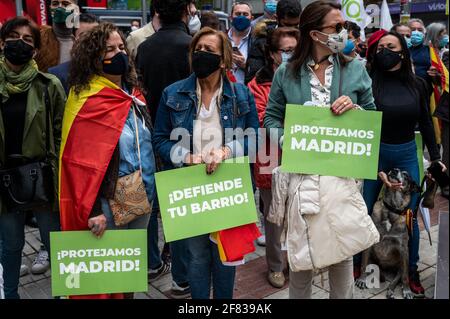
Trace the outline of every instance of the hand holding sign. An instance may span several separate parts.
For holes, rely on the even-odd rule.
[[[91,230],[92,233],[99,238],[102,236],[106,229],[106,218],[104,214],[94,217],[90,218],[88,221],[88,226]]]
[[[194,165],[201,164],[202,162],[202,155],[198,154],[193,154],[189,153],[186,155],[185,164],[189,166]]]
[[[331,106],[331,108],[332,112],[336,115],[340,115],[344,113],[349,110],[353,109],[355,107],[351,99],[347,96],[342,96],[335,100],[335,101]]]
[[[226,146],[219,149],[212,149],[208,152],[203,153],[203,161],[207,164],[206,166],[206,170],[207,174],[212,174],[217,168],[220,163],[227,159],[231,156],[231,150],[227,147]]]

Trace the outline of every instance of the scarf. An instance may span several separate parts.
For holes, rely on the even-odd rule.
[[[20,73],[16,73],[9,68],[6,63],[4,56],[0,56],[0,94],[2,97],[2,102],[5,103],[9,99],[10,95],[15,94],[22,93],[27,91],[31,88],[31,83],[34,79],[38,73],[38,66],[34,60],[30,60],[23,68]]]

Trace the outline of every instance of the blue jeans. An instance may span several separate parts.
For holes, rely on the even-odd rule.
[[[379,171],[389,172],[392,169],[396,168],[407,171],[413,180],[420,186],[420,180],[419,167],[417,157],[417,148],[414,140],[404,144],[387,144],[381,143],[380,147],[379,166]],[[412,236],[409,241],[409,265],[410,271],[414,271],[418,268],[417,264],[419,260],[419,253],[420,233],[416,214],[414,214]],[[370,215],[383,185],[382,180],[378,179],[376,180],[365,180],[364,183],[363,196],[368,209]],[[411,208],[415,212],[419,197],[419,193],[412,193],[410,203],[407,208]],[[357,263],[360,258],[358,258],[354,261]]]
[[[182,240],[174,241],[169,244],[172,263],[171,266],[171,272],[173,281],[179,285],[189,283],[188,276],[188,260],[187,239]]]
[[[169,243],[170,250],[171,262],[171,272],[173,281],[179,285],[183,285],[188,283],[187,274],[187,255],[186,240],[180,240]],[[158,221],[157,217],[160,209],[157,196],[155,196],[152,212],[148,226],[147,240],[148,242],[148,268],[155,269],[160,267],[162,263],[161,256],[158,244],[159,239],[158,226]]]
[[[158,221],[157,217],[159,209],[158,205],[157,198],[155,198],[154,205],[152,209],[152,212],[148,226],[147,238],[148,260],[148,267],[151,269],[155,269],[161,266],[162,262],[159,248],[158,243],[159,239],[158,228]]]
[[[25,242],[24,228],[25,226],[25,212],[10,212],[0,214],[0,231],[2,239],[2,253],[1,260],[4,270],[5,299],[19,299],[18,289],[23,246]],[[43,235],[42,241],[46,248],[50,253],[50,246],[49,235],[50,231],[57,231],[60,229],[59,224],[59,214],[54,212],[46,211],[40,211],[35,214],[39,226]]]
[[[210,299],[211,279],[212,276],[213,292],[214,299],[232,299],[234,286],[235,274],[235,266],[224,266],[220,259],[217,245],[209,239],[209,234],[186,239],[189,256],[189,260],[188,277],[191,290],[192,299]]]

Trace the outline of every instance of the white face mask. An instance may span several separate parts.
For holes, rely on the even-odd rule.
[[[281,55],[282,59],[282,63],[284,63],[288,62],[291,57],[292,57],[292,53],[290,53],[282,52]]]
[[[318,32],[327,36],[328,36],[328,40],[325,42],[320,40],[316,40],[319,42],[328,47],[333,53],[337,53],[343,51],[344,47],[345,48],[348,37],[348,33],[346,29],[342,29],[340,33],[328,34],[318,31],[316,32]]]
[[[188,27],[191,35],[193,35],[200,30],[201,26],[201,22],[198,16],[196,15],[194,16],[189,16],[189,20]]]
[[[135,26],[131,26],[131,31],[135,31],[139,29],[139,27]]]

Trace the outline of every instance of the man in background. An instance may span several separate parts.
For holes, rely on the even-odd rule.
[[[74,35],[75,43],[79,39],[82,34],[93,29],[99,22],[96,16],[92,14],[86,13],[79,14],[78,23],[75,24]],[[70,65],[71,61],[67,61],[56,66],[48,69],[48,73],[55,75],[60,81],[63,86],[66,93],[68,95],[70,89],[67,82],[68,78]]]

